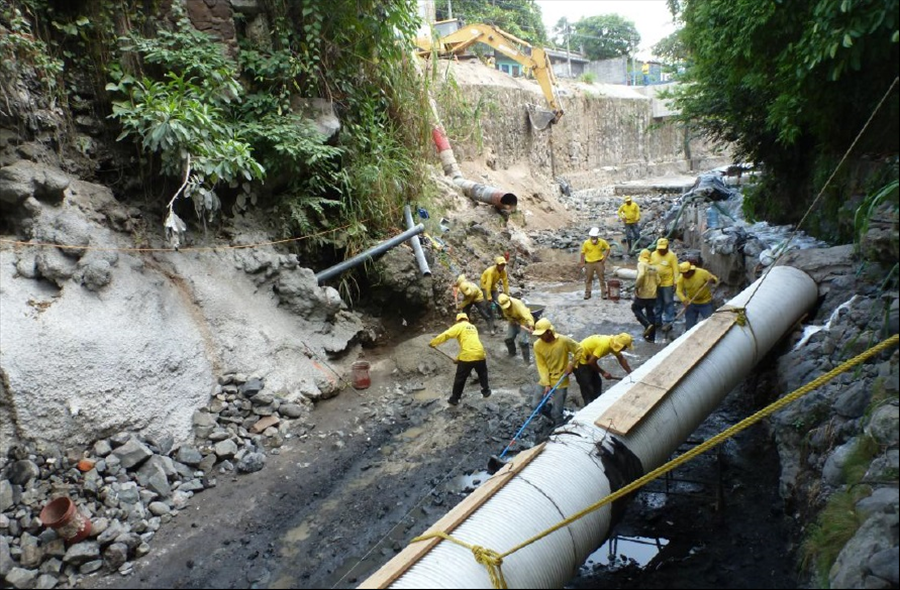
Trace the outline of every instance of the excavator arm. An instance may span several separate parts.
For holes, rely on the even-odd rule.
[[[532,74],[539,84],[552,112],[552,118],[549,123],[557,123],[563,114],[563,112],[555,92],[556,82],[551,63],[544,49],[532,46],[528,43],[494,26],[486,24],[463,25],[459,30],[437,39],[430,50],[420,46],[419,55],[428,55],[432,50],[442,57],[460,54],[476,43],[483,43],[493,48],[509,58],[516,61]]]

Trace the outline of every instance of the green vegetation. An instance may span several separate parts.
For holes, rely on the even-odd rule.
[[[271,221],[287,235],[309,237],[299,245],[333,257],[349,256],[402,225],[402,203],[422,198],[423,163],[429,152],[429,111],[421,78],[410,55],[410,42],[417,27],[415,1],[401,0],[262,2],[268,27],[262,35],[249,33],[251,26],[235,13],[237,47],[197,31],[175,2],[169,15],[138,3],[58,3],[51,0],[0,0],[0,27],[16,34],[0,34],[0,72],[22,80],[32,78],[75,97],[84,80],[95,81],[94,93],[120,128],[119,140],[132,141],[141,156],[142,183],[168,210],[166,226],[175,242],[186,226],[183,202],[190,202],[203,225],[223,206],[237,212],[257,203],[274,211]],[[340,130],[326,138],[313,122],[323,104],[334,109]]]
[[[592,72],[585,72],[579,77],[579,81],[586,84],[592,84],[596,82],[597,75]]]
[[[862,523],[860,516],[855,509],[855,504],[861,499],[871,494],[871,488],[863,486],[834,493],[808,532],[801,547],[801,566],[805,569],[813,568],[822,588],[829,588],[828,575],[830,570],[841,550],[856,532]]]
[[[640,36],[633,22],[616,14],[608,14],[582,18],[571,26],[574,30],[571,43],[583,48],[584,55],[590,60],[600,60],[632,55],[638,48],[640,44]]]
[[[699,127],[707,138],[735,145],[738,159],[756,162],[767,172],[757,192],[748,198],[747,208],[752,217],[778,223],[797,222],[855,141],[844,180],[857,180],[851,163],[898,152],[898,105],[896,85],[891,89],[900,65],[898,54],[900,3],[896,0],[817,0],[809,3],[787,4],[770,0],[709,0],[685,2],[670,0],[671,7],[684,26],[670,49],[673,55],[685,55],[684,70],[675,100],[681,121]],[[827,239],[852,241],[834,221],[851,184],[826,191],[816,213],[826,221],[812,222],[811,229]],[[857,137],[873,113],[874,117],[862,137]]]
[[[492,24],[509,33],[535,46],[545,46],[547,42],[546,32],[542,20],[541,11],[534,0],[518,0],[506,2],[498,2],[494,0],[453,0],[452,3],[439,2],[435,2],[436,16],[437,20],[445,20],[451,17],[447,7],[452,4],[452,17],[460,19],[466,23],[481,23]]]

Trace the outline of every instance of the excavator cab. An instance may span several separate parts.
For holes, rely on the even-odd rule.
[[[563,113],[556,94],[556,82],[551,63],[543,48],[532,46],[525,41],[492,25],[484,24],[467,25],[458,19],[450,19],[434,23],[427,36],[418,36],[415,41],[420,56],[435,55],[439,57],[448,57],[459,56],[476,43],[482,43],[491,47],[497,52],[521,64],[538,82],[550,108],[544,109],[532,104],[526,106],[530,122],[535,129],[543,130],[559,121]]]

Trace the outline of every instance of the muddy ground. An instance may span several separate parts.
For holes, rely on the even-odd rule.
[[[429,339],[445,328],[445,324],[398,327],[392,340],[364,353],[370,365],[371,388],[344,391],[336,398],[319,403],[312,415],[316,426],[305,434],[295,433],[259,473],[237,476],[218,474],[218,486],[203,492],[153,539],[151,554],[138,562],[132,576],[87,577],[86,588],[350,588],[362,581],[486,479],[489,458],[500,453],[531,412],[522,389],[537,382],[533,363],[526,369],[521,357],[508,357],[501,334],[484,334],[493,396],[482,400],[477,382],[468,386],[461,405],[453,409],[446,404],[455,367],[450,360],[426,346]],[[612,559],[608,545],[596,552],[567,586],[575,588],[796,588],[791,530],[777,495],[778,464],[775,452],[758,426],[725,444],[718,456],[702,458],[675,473],[671,482],[657,482],[638,495],[615,532]],[[538,258],[548,261],[546,273],[536,264],[525,299],[542,304],[559,331],[580,339],[592,333],[640,332],[626,301],[584,300],[576,268],[564,269],[569,253],[546,252]],[[734,392],[694,435],[692,442],[702,440],[751,413],[759,395],[750,387]],[[635,368],[666,344],[638,340],[628,360]],[[549,433],[542,418],[536,419],[515,448],[524,450]],[[604,367],[616,376],[624,373],[614,360],[604,359]],[[580,404],[574,381],[569,395],[572,409]],[[450,341],[441,347],[452,355],[456,344]]]

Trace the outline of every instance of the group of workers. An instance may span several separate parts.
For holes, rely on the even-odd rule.
[[[452,338],[457,339],[460,347],[452,392],[448,402],[454,406],[459,403],[467,380],[473,370],[477,373],[483,397],[491,396],[484,348],[477,329],[469,320],[473,307],[485,321],[492,335],[496,334],[494,315],[495,308],[508,323],[504,341],[510,356],[515,356],[518,348],[526,365],[530,364],[532,347],[530,336],[536,337],[533,348],[542,394],[533,402],[537,404],[552,392],[549,417],[556,424],[561,423],[569,385],[569,375],[574,374],[580,389],[583,405],[589,404],[602,393],[602,379],[612,379],[612,375],[597,363],[604,357],[612,354],[627,374],[632,371],[621,351],[633,347],[632,335],[625,333],[614,335],[591,335],[579,342],[566,335],[557,333],[548,318],[539,318],[540,312],[531,310],[523,301],[510,296],[506,256],[498,256],[482,274],[479,285],[459,274],[455,291],[462,296],[454,325],[430,341],[429,346],[434,347]],[[676,255],[670,251],[668,239],[659,238],[653,251],[644,248],[639,254],[632,311],[644,329],[644,339],[654,343],[657,330],[668,333],[677,317],[684,313],[687,330],[712,313],[712,287],[719,282],[716,276],[690,262],[679,262]],[[600,229],[595,227],[590,229],[588,238],[582,245],[579,265],[586,269],[584,299],[590,299],[594,275],[599,279],[602,298],[609,298],[605,277],[605,262],[610,250],[609,244],[600,237]],[[626,243],[630,252],[640,238],[640,209],[631,197],[626,197],[617,213],[625,224]],[[675,296],[682,302],[683,311],[675,316]]]

